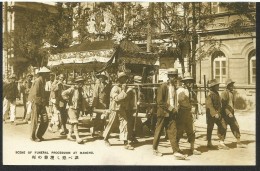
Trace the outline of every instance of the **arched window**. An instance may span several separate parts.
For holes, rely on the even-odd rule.
[[[220,51],[217,51],[212,54],[213,70],[213,78],[217,79],[220,83],[224,83],[226,81],[227,77],[227,67],[226,58],[224,53]]]
[[[256,82],[256,59],[255,50],[254,50],[250,52],[249,55],[249,83],[251,84],[255,84]]]

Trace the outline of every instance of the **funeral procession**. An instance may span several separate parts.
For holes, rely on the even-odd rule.
[[[166,165],[170,166],[181,165],[256,165],[256,3],[250,2],[99,2],[26,2],[8,1],[2,3],[3,30],[2,87],[2,115],[3,165]]]

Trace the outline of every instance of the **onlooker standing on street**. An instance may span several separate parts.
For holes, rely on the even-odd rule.
[[[68,114],[66,108],[67,102],[62,97],[62,93],[65,89],[66,91],[66,86],[64,80],[65,80],[65,76],[62,74],[60,74],[58,78],[58,80],[55,80],[52,85],[52,90],[55,94],[55,105],[58,110],[54,110],[59,113],[61,124],[61,130],[60,134],[62,135],[66,135],[68,133],[68,129],[66,127],[67,122],[68,118]]]
[[[126,102],[125,102],[127,95],[127,93],[126,88],[127,90],[126,83],[128,77],[125,72],[120,72],[119,74],[118,72],[118,77],[117,82],[119,83],[115,85],[112,89],[110,95],[110,108],[111,112],[109,118],[109,122],[106,127],[103,134],[104,140],[106,145],[110,147],[110,142],[108,141],[110,133],[111,133],[112,127],[114,127],[116,119],[119,118],[120,123],[119,127],[120,133],[120,140],[124,141],[125,149],[129,150],[133,150],[134,149],[128,140],[128,135],[126,111]]]
[[[85,142],[79,137],[78,124],[79,120],[78,122],[79,115],[82,110],[84,98],[83,85],[85,80],[84,79],[82,76],[80,76],[76,78],[75,83],[78,84],[62,92],[62,95],[63,99],[67,100],[69,108],[68,107],[69,125],[70,123],[69,131],[67,135],[67,139],[73,141],[75,140],[72,137],[72,132],[73,130],[76,137],[76,142],[79,144],[81,144]]]
[[[23,86],[22,87],[21,92],[23,96],[23,102],[24,110],[24,114],[23,119],[25,119],[27,113],[28,103],[28,97],[32,84],[33,75],[31,74],[27,74],[27,79],[23,82]]]
[[[182,87],[180,87],[177,91],[177,97],[179,105],[177,120],[177,139],[178,143],[179,141],[183,135],[184,131],[186,132],[188,138],[188,142],[189,142],[191,146],[190,149],[192,154],[196,155],[200,155],[202,153],[198,151],[194,148],[195,136],[195,134],[193,124],[193,117],[191,112],[192,106],[192,105],[196,99],[193,99],[192,96],[191,87],[194,81],[194,79],[192,78],[190,73],[185,73],[183,78],[182,81],[184,83]]]
[[[174,156],[177,159],[184,160],[187,156],[180,153],[178,152],[180,151],[179,146],[177,140],[176,117],[177,117],[177,101],[176,86],[178,74],[178,70],[173,68],[170,68],[167,74],[169,79],[167,83],[166,82],[160,85],[160,86],[157,92],[157,102],[158,106],[157,113],[157,122],[155,131],[154,135],[153,146],[153,154],[158,156],[162,156],[162,153],[158,151],[158,147],[161,134],[164,128],[165,128],[167,134],[170,141]]]
[[[237,140],[237,147],[240,148],[244,148],[247,146],[240,142],[240,135],[241,137],[239,126],[234,113],[234,102],[235,98],[234,93],[234,84],[235,82],[230,79],[227,79],[226,84],[226,89],[222,92],[221,96],[222,102],[222,110],[223,116],[227,125],[230,125],[231,130],[233,134]]]
[[[46,107],[47,112],[49,116],[51,116],[53,111],[51,102],[50,101],[50,95],[52,84],[53,83],[55,79],[55,75],[52,73],[50,73],[50,77],[49,81],[46,81],[45,86],[46,97],[48,98],[48,103]]]
[[[220,139],[220,141],[218,147],[222,149],[229,149],[224,143],[225,135],[227,127],[227,126],[223,117],[221,113],[221,98],[218,92],[219,90],[219,84],[217,80],[215,79],[211,80],[208,82],[209,93],[206,99],[206,107],[207,127],[207,142],[208,140],[207,146],[208,148],[212,148],[215,146],[213,146],[211,141],[212,133],[214,126],[215,122],[218,127],[218,135]]]
[[[9,77],[9,82],[4,84],[3,91],[3,95],[4,99],[3,104],[3,111],[4,117],[3,115],[3,120],[5,123],[8,117],[10,111],[10,120],[11,124],[14,123],[16,116],[16,98],[20,98],[18,89],[16,81],[16,76],[14,74]]]
[[[46,107],[48,103],[49,98],[47,96],[46,98],[45,86],[45,82],[47,77],[48,79],[50,72],[49,68],[43,67],[39,69],[38,74],[38,78],[36,78],[32,85],[31,90],[28,97],[28,100],[32,102],[31,124],[31,133],[30,137],[32,141],[39,142],[43,140],[44,140],[42,136],[43,136],[47,129],[48,125],[48,115],[46,111]],[[39,125],[38,121],[40,121]]]

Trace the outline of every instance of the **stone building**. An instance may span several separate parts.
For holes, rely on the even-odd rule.
[[[237,91],[237,95],[245,100],[248,106],[249,107],[254,106],[255,102],[255,95],[256,73],[256,31],[255,25],[250,25],[246,26],[246,31],[242,34],[231,34],[224,25],[233,21],[239,17],[235,14],[228,11],[223,8],[219,7],[217,2],[212,3],[212,4],[213,9],[216,14],[215,20],[211,27],[208,28],[208,34],[216,41],[216,45],[214,47],[209,45],[205,46],[205,50],[210,50],[211,54],[198,63],[196,68],[197,72],[196,76],[199,83],[203,83],[203,76],[205,75],[207,80],[215,78],[221,83],[221,87],[223,87],[226,79],[230,78],[234,80]],[[201,33],[199,43],[202,47],[205,42],[205,35]],[[253,10],[256,7],[252,4]]]

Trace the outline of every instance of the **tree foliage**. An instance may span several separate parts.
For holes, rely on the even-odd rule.
[[[256,4],[253,2],[231,2],[233,3],[222,2],[221,4],[220,2],[220,7],[226,8],[230,13],[231,15],[235,15],[238,17],[232,21],[228,23],[223,24],[223,26],[227,27],[231,33],[236,34],[249,34],[251,33],[247,30],[250,26],[254,26],[256,22]]]
[[[41,11],[47,15],[40,15],[36,12],[32,10],[26,10],[22,11],[24,15],[16,15],[16,23],[14,32],[9,33],[8,37],[9,41],[6,46],[9,47],[13,46],[14,50],[14,55],[17,57],[15,61],[11,61],[15,68],[15,72],[20,73],[26,70],[28,66],[32,65],[33,66],[40,67],[43,63],[44,59],[47,54],[47,49],[42,48],[45,42],[44,41],[46,28],[48,24],[48,13],[46,8],[42,7]]]

